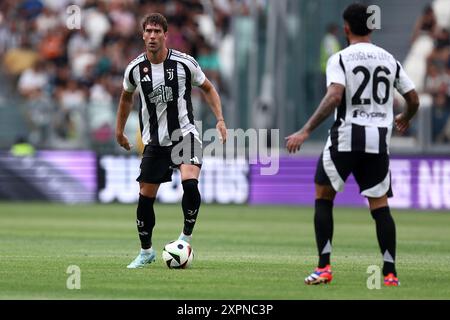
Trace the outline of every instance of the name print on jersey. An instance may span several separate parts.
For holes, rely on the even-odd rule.
[[[368,52],[358,51],[360,52],[351,53],[345,57],[345,62],[355,61],[372,60],[378,60],[383,61],[387,60],[388,61],[392,59],[392,56],[386,53],[382,52]]]

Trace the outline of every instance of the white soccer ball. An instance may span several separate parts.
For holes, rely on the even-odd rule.
[[[167,243],[165,246],[162,253],[162,257],[165,262],[169,268],[181,269],[188,268],[191,264],[194,256],[193,251],[191,245],[187,242],[183,240],[177,240]]]

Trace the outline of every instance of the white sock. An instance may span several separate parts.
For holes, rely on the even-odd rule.
[[[150,248],[146,249],[142,249],[141,247],[141,253],[143,253],[147,254],[152,252],[153,250],[151,246]]]
[[[192,234],[190,235],[186,235],[182,232],[181,231],[180,238],[183,237],[187,237],[188,238],[188,242],[190,242],[192,239]]]

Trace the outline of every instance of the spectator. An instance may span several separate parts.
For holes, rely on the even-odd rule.
[[[428,60],[428,64],[434,64],[440,71],[445,72],[447,67],[448,61],[450,54],[450,35],[448,31],[444,29],[442,29],[437,32],[435,40],[435,45],[433,50],[429,56],[427,60]]]
[[[108,89],[108,83],[107,76],[102,76],[96,84],[90,89],[90,98],[88,110],[89,128],[93,142],[96,143],[106,143],[114,138],[113,137],[114,129],[113,124],[115,120],[115,114],[113,108],[113,98]]]
[[[11,155],[15,156],[16,157],[26,157],[33,156],[35,152],[35,150],[33,146],[27,141],[25,137],[21,136],[19,136],[16,141],[11,147],[10,151]]]
[[[60,22],[57,15],[49,8],[48,7],[44,7],[42,13],[37,17],[36,22],[36,31],[40,34],[45,34],[59,26]]]
[[[326,74],[326,68],[328,60],[333,54],[341,50],[341,47],[337,36],[339,28],[336,24],[330,24],[327,28],[327,32],[321,42],[320,51],[320,66],[322,74]]]
[[[32,99],[36,91],[43,91],[48,81],[48,77],[45,71],[45,65],[41,61],[37,61],[31,68],[25,70],[21,75],[18,82],[18,89],[21,94],[28,99]]]
[[[424,9],[422,15],[417,19],[413,32],[411,43],[414,43],[417,38],[422,34],[426,34],[432,38],[434,38],[436,27],[437,26],[436,17],[434,13],[433,9],[431,5],[427,5]]]
[[[84,109],[86,102],[85,92],[80,88],[75,80],[70,79],[67,84],[58,94],[58,99],[59,107],[56,126],[59,137],[66,140],[70,140],[78,142],[82,139],[82,133],[84,132],[85,124]]]
[[[49,147],[51,137],[54,109],[54,103],[44,91],[40,89],[34,89],[25,105],[26,109],[26,117],[30,130],[29,141],[38,148],[45,148]]]
[[[56,27],[53,29],[49,30],[42,40],[40,44],[39,51],[41,56],[45,59],[61,65],[65,64],[65,34],[61,32],[60,28]]]
[[[434,141],[442,143],[446,143],[450,142],[450,136],[448,135],[448,131],[450,111],[450,101],[448,97],[445,92],[439,92],[434,99],[434,103],[432,115],[432,124],[433,122],[432,130],[432,136]]]
[[[437,92],[444,86],[446,88],[449,83],[449,77],[446,71],[439,68],[436,64],[432,63],[428,65],[428,69],[427,74],[425,80],[425,91],[433,95],[438,93]]]

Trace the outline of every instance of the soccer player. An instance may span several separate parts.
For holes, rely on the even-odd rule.
[[[332,208],[336,192],[341,191],[349,174],[353,173],[362,195],[368,198],[369,205],[372,216],[375,221],[378,241],[384,261],[383,272],[385,285],[395,286],[399,284],[395,267],[396,249],[396,233],[395,224],[390,212],[387,198],[392,196],[389,168],[389,146],[393,123],[399,132],[404,133],[408,127],[419,106],[419,100],[414,85],[405,73],[401,65],[390,53],[371,43],[370,37],[371,31],[367,25],[367,6],[360,4],[352,4],[346,8],[343,14],[344,30],[349,42],[349,46],[330,57],[327,64],[327,92],[313,115],[299,131],[287,137],[287,148],[290,153],[296,153],[313,130],[335,110],[335,121],[332,127],[326,144],[317,164],[315,179],[316,194],[314,223],[319,260],[316,270],[304,280],[306,284],[329,283],[332,279],[330,256],[332,248],[333,224]],[[394,87],[405,97],[407,105],[403,113],[397,115],[394,120],[393,111]]]
[[[165,17],[158,13],[152,13],[145,18],[142,24],[143,30],[142,36],[146,51],[130,62],[125,71],[123,85],[117,116],[116,129],[116,139],[119,145],[129,151],[132,146],[124,133],[124,128],[132,106],[133,92],[138,88],[140,95],[140,106],[139,119],[144,149],[138,179],[140,190],[137,212],[137,227],[141,245],[140,253],[126,268],[142,268],[155,260],[155,251],[152,247],[152,233],[155,222],[154,203],[160,183],[171,181],[171,176],[174,168],[180,169],[183,189],[182,208],[184,215],[184,226],[179,238],[190,243],[201,202],[201,198],[198,188],[198,180],[202,163],[202,143],[194,123],[191,93],[192,86],[199,86],[203,92],[207,101],[217,120],[217,129],[223,144],[226,140],[226,127],[222,112],[220,98],[214,87],[202,71],[195,59],[184,53],[166,47],[168,25]]]

